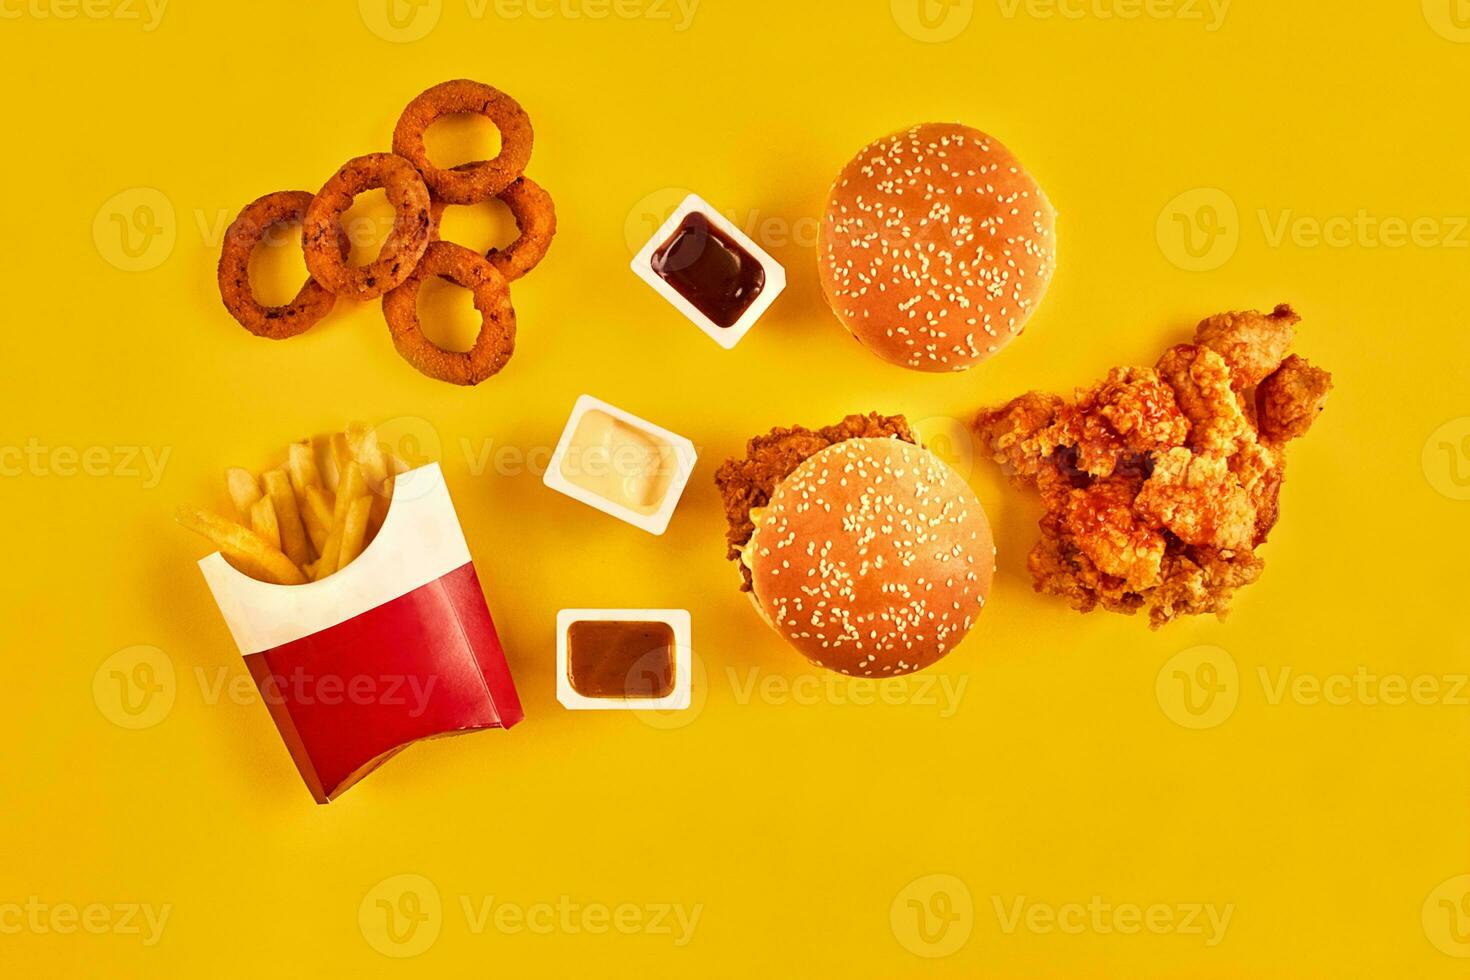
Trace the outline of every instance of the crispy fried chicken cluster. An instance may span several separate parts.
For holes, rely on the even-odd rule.
[[[1286,441],[1304,435],[1326,403],[1332,375],[1289,353],[1298,316],[1284,304],[1271,313],[1245,312],[1213,316],[1199,325],[1194,343],[1168,349],[1154,368],[1117,368],[1091,389],[1079,390],[1074,400],[1033,392],[979,415],[975,424],[983,447],[1019,484],[1037,488],[1045,505],[1041,538],[1027,561],[1038,591],[1066,598],[1078,610],[1146,611],[1155,629],[1180,615],[1226,613],[1234,591],[1257,580],[1264,565],[1257,552],[1277,520]]]

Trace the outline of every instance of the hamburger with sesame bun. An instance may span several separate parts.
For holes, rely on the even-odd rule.
[[[744,588],[767,623],[815,664],[852,676],[889,677],[920,671],[944,657],[970,631],[986,602],[995,569],[995,546],[984,509],[966,482],[940,459],[921,446],[903,416],[852,415],[824,429],[779,428],[749,441],[746,458],[728,460],[715,475],[728,519],[728,556],[738,564]]]
[[[956,124],[924,124],[887,136],[865,147],[840,173],[831,189],[819,236],[819,267],[824,296],[837,317],[859,341],[883,359],[916,370],[939,372],[964,370],[985,360],[1019,334],[1044,297],[1055,266],[1055,212],[1043,191],[1006,147],[981,131]]]

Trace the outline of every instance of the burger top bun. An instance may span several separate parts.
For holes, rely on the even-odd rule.
[[[989,594],[996,562],[991,528],[978,498],[958,474],[925,449],[896,439],[860,438],[837,443],[809,458],[779,484],[759,519],[746,552],[756,599],[770,624],[815,664],[853,676],[897,676],[926,668],[948,653],[971,629]]]
[[[828,304],[852,334],[880,357],[905,367],[932,372],[964,370],[988,358],[1018,334],[1044,297],[1055,266],[1054,210],[1039,186],[1005,147],[981,131],[955,124],[925,124],[885,137],[862,150],[839,175],[832,188],[819,235],[820,276]]]

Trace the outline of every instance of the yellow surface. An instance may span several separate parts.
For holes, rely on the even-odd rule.
[[[1009,0],[919,9],[905,0],[814,4],[702,0],[690,21],[666,0],[445,0],[306,3],[167,3],[159,19],[133,0],[3,0],[0,33],[6,108],[3,361],[5,706],[0,716],[0,973],[10,977],[290,976],[1459,977],[1470,968],[1470,713],[1463,609],[1470,481],[1465,128],[1458,114],[1470,48],[1454,4],[1231,3],[1221,23],[1203,1]],[[1113,364],[1150,361],[1205,314],[1287,300],[1305,315],[1299,348],[1338,376],[1330,412],[1292,453],[1282,522],[1266,551],[1268,571],[1227,622],[1185,621],[1153,634],[1141,620],[1077,613],[1032,592],[1023,566],[1038,509],[981,462],[969,473],[997,528],[1001,575],[978,632],[928,676],[883,693],[810,672],[766,631],[733,584],[711,472],[753,432],[870,409],[907,412],[966,456],[951,419],[1025,389],[1089,383]],[[265,465],[287,440],[355,420],[389,421],[443,462],[529,714],[521,728],[415,746],[327,808],[311,805],[195,568],[203,544],[170,522],[177,502],[224,504],[223,468]],[[561,231],[546,264],[515,288],[520,345],[505,374],[472,391],[425,380],[396,357],[375,304],[348,305],[310,334],[280,345],[251,338],[221,311],[213,279],[220,232],[241,205],[271,189],[314,189],[348,156],[386,148],[399,108],[430,82],[479,77],[517,95],[537,124],[532,175],[556,195]],[[952,378],[909,374],[866,355],[823,310],[813,263],[814,224],[830,177],[869,138],[924,119],[961,119],[998,135],[1033,169],[1060,211],[1060,272],[1028,334],[983,369]],[[732,213],[788,266],[790,290],[736,351],[723,352],[628,272],[628,258],[679,194],[690,187]],[[560,606],[688,607],[703,673],[695,710],[671,719],[564,711],[553,698],[553,620]],[[703,450],[698,472],[667,536],[655,539],[542,487],[537,469],[584,391],[687,435]],[[1179,678],[1215,679],[1215,701]]]

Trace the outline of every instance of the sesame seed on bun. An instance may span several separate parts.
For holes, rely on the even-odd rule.
[[[973,626],[989,595],[995,566],[995,546],[983,506],[963,479],[931,452],[907,442],[886,438],[857,438],[836,443],[808,458],[777,486],[759,519],[745,552],[757,604],[773,627],[815,664],[853,676],[897,676],[926,668],[952,650]]]
[[[834,181],[819,234],[819,273],[828,305],[853,335],[881,358],[912,369],[936,372],[964,370],[988,358],[1018,334],[1043,299],[1055,266],[1055,211],[1037,183],[1003,145],[983,132],[957,124],[925,124],[882,138],[862,150]]]

